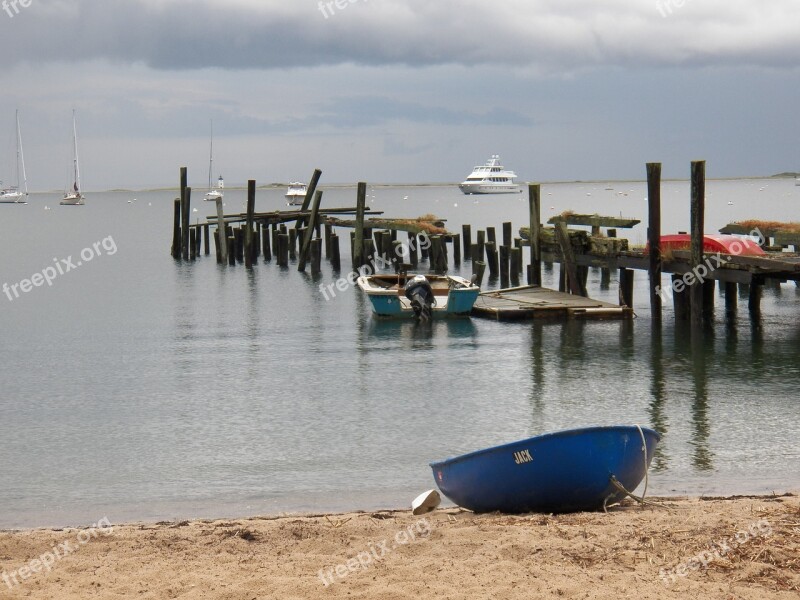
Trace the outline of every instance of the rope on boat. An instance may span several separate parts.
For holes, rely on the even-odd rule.
[[[639,432],[642,443],[642,451],[644,460],[645,486],[641,496],[637,496],[625,488],[617,479],[614,474],[610,474],[610,483],[619,491],[643,505],[646,504],[654,506],[661,506],[656,503],[645,500],[648,484],[648,460],[646,440],[641,427],[637,423],[636,427]],[[607,502],[614,494],[610,494],[604,501],[603,506],[604,512],[607,512]]]

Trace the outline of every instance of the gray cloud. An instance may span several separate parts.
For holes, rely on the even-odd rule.
[[[105,59],[125,63],[141,63],[157,69],[177,70],[216,67],[226,69],[277,69],[351,63],[362,65],[512,65],[546,71],[570,70],[595,66],[710,65],[741,64],[781,67],[797,66],[800,53],[800,15],[795,0],[771,0],[757,3],[750,0],[574,0],[569,2],[550,0],[404,0],[337,0],[322,0],[215,0],[37,0],[10,19],[2,18],[2,45],[7,64]]]

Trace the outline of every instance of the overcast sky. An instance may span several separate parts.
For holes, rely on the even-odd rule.
[[[706,158],[708,177],[763,175],[800,168],[800,2],[793,0],[340,0],[239,0],[23,0],[0,9],[4,89],[0,97],[0,177],[8,183],[14,160],[14,109],[20,110],[26,164],[32,189],[64,189],[71,162],[71,110],[76,108],[82,173],[86,189],[139,188],[176,183],[179,165],[189,166],[190,180],[199,186],[207,179],[209,123],[214,122],[216,168],[230,184],[254,178],[260,183],[308,178],[315,167],[323,169],[323,182],[449,182],[462,180],[474,165],[496,152],[524,181],[643,178],[645,161],[663,161],[666,177],[687,177],[691,159]]]

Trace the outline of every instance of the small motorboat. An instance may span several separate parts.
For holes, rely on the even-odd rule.
[[[307,191],[307,185],[301,182],[293,182],[288,185],[288,188],[285,197],[287,200],[287,205],[296,205],[300,206],[303,204]]]
[[[557,513],[596,510],[620,501],[637,487],[645,477],[661,434],[650,429],[637,426],[607,426],[560,431],[477,451],[431,464],[435,481],[443,494],[459,506],[479,513],[484,512],[524,513],[531,512]]]
[[[358,286],[368,295],[376,315],[384,317],[414,317],[420,320],[428,320],[435,317],[469,315],[480,292],[480,287],[462,277],[446,275],[437,275],[387,274],[383,275],[360,276],[357,281]]]

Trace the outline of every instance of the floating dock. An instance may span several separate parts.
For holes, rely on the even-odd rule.
[[[473,316],[503,321],[567,319],[624,319],[633,317],[633,310],[626,306],[621,306],[581,296],[560,292],[534,285],[530,285],[484,292],[479,295],[472,310]]]

